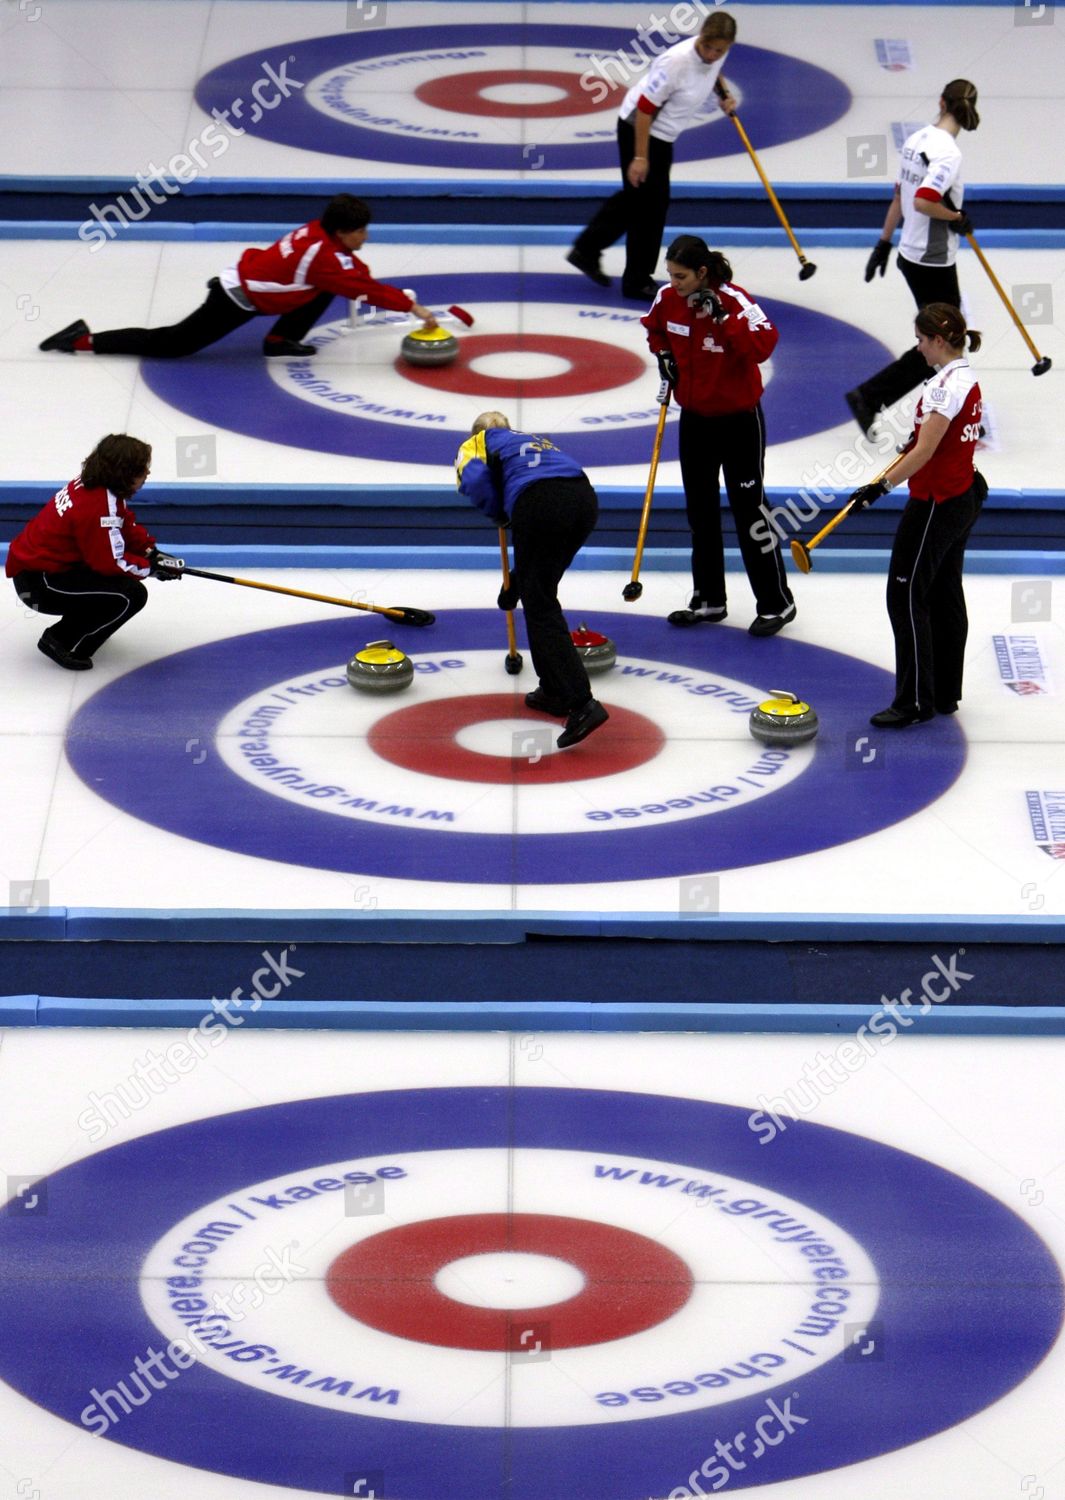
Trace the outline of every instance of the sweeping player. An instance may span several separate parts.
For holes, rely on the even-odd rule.
[[[83,463],[80,475],[66,484],[10,543],[6,569],[21,600],[33,610],[61,618],[45,630],[38,643],[39,649],[65,670],[91,670],[96,650],[146,605],[148,594],[142,580],[151,575],[163,582],[181,577],[182,562],[158,550],[153,536],[138,522],[126,502],[141,489],[150,471],[151,447],[124,433],[105,436]]]
[[[354,254],[367,240],[371,211],[363,201],[345,193],[331,198],[320,219],[298,227],[270,247],[245,249],[238,262],[208,282],[208,296],[201,306],[178,324],[152,329],[138,327],[92,333],[81,318],[39,344],[41,351],[77,352],[90,351],[98,355],[124,354],[155,358],[182,358],[213,344],[256,317],[267,315],[277,318],[262,342],[265,357],[304,357],[316,355],[316,345],[301,342],[337,295],[394,311],[412,311],[429,330],[438,327],[432,313],[401,289],[373,279],[367,266]]]
[[[722,467],[745,569],[756,599],[757,615],[748,630],[754,636],[771,636],[796,617],[796,607],[787,583],[776,530],[767,524],[763,486],[765,427],[760,401],[763,385],[759,367],[777,346],[778,332],[761,307],[733,282],[730,262],[696,236],[682,234],[668,247],[666,264],[670,279],[642,320],[650,347],[680,407],[679,455],[692,543],[693,592],[688,608],[670,613],[668,623],[683,626],[724,621],[727,611],[720,485]]]
[[[965,356],[966,343],[973,352],[980,348],[981,334],[968,328],[960,310],[946,303],[931,303],[919,312],[915,325],[918,356],[936,372],[926,383],[917,408],[914,433],[903,453],[879,482],[860,487],[850,498],[862,510],[903,479],[909,479],[910,498],[900,518],[889,567],[887,606],[895,641],[896,688],[892,706],[873,715],[870,722],[878,728],[903,728],[956,712],[961,698],[967,615],[962,580],[965,545],[987,494],[987,484],[974,467],[975,448],[981,433],[981,390]]]
[[[658,290],[652,279],[657,264],[670,200],[670,176],[674,143],[683,130],[692,125],[706,102],[715,96],[722,112],[732,115],[737,105],[720,75],[724,59],[737,34],[736,20],[730,12],[716,10],[707,15],[698,36],[677,43],[655,59],[647,75],[630,88],[622,104],[617,127],[622,189],[602,204],[567,256],[568,262],[602,287],[612,283],[599,264],[602,251],[626,234],[626,260],[622,283],[623,296],[649,302]]]
[[[932,302],[962,305],[955,262],[960,236],[973,233],[972,223],[961,207],[964,193],[961,177],[962,157],[957,138],[961,130],[974,131],[979,127],[976,86],[964,78],[948,82],[940,99],[938,121],[909,135],[900,152],[899,178],[877,243],[869,257],[865,273],[866,283],[886,273],[895,228],[902,222],[897,264],[920,308]],[[927,370],[917,349],[912,349],[846,394],[845,399],[864,433],[868,436],[880,409],[891,406],[926,378]]]
[[[562,576],[595,526],[598,512],[597,494],[581,468],[545,437],[512,431],[505,415],[489,410],[475,418],[471,437],[462,445],[456,458],[457,486],[495,525],[511,525],[515,563],[509,588],[499,592],[498,607],[509,611],[522,602],[531,654],[540,685],[524,697],[527,707],[567,722],[556,743],[561,749],[580,742],[608,720],[607,710],[592,696],[587,673],[575,646],[557,596]]]

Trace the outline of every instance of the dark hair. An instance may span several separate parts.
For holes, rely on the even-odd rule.
[[[349,194],[338,194],[330,200],[321,216],[320,223],[325,233],[334,235],[340,232],[348,232],[365,228],[372,219],[371,211],[364,201]]]
[[[969,350],[974,353],[980,349],[982,338],[980,331],[967,329],[966,321],[960,310],[951,304],[939,302],[927,304],[916,316],[915,325],[918,331],[930,338],[938,336],[953,348],[965,349],[967,338]]]
[[[666,259],[694,271],[706,268],[710,285],[719,286],[732,280],[732,268],[726,257],[719,252],[711,251],[704,240],[694,235],[680,235],[673,240],[666,252]]]
[[[713,40],[722,40],[730,44],[735,41],[737,34],[737,25],[735,17],[727,11],[715,10],[706,16],[699,33],[698,39],[702,41]]]
[[[941,92],[945,110],[952,115],[962,129],[973,132],[979,127],[980,117],[976,109],[977,95],[976,85],[965,79],[955,79],[948,83]]]
[[[103,438],[83,463],[81,474],[82,485],[87,489],[105,488],[121,500],[128,499],[134,491],[134,484],[149,467],[152,453],[150,445],[126,434],[112,434]]]

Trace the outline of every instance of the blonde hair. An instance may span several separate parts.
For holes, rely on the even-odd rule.
[[[509,419],[501,412],[490,410],[481,413],[474,421],[471,430],[471,435],[476,435],[490,428],[499,428],[510,429]]]

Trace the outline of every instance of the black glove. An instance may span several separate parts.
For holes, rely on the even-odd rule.
[[[661,379],[675,389],[679,378],[679,373],[675,355],[669,350],[656,352],[656,358]]]
[[[881,479],[872,483],[864,485],[855,490],[849,498],[849,502],[856,510],[861,511],[866,509],[882,496],[890,492],[892,485],[885,480]]]
[[[184,560],[161,551],[157,548],[153,548],[149,553],[150,575],[157,578],[161,581],[172,581],[181,578],[185,565]]]
[[[726,316],[722,303],[713,289],[709,288],[703,288],[690,295],[689,301],[692,308],[697,312],[705,309],[715,322],[723,322]]]
[[[968,236],[974,234],[974,226],[968,214],[961,210],[960,217],[956,220],[950,222],[950,227],[960,236]]]
[[[867,283],[874,279],[878,271],[882,278],[885,274],[889,263],[892,246],[890,240],[880,239],[870,254],[866,265],[864,278]]]
[[[520,601],[520,591],[516,577],[512,572],[509,584],[501,588],[497,600],[497,605],[500,610],[513,611]]]

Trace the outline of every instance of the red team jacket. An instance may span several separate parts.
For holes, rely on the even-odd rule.
[[[919,429],[928,414],[935,412],[945,417],[950,424],[931,459],[909,479],[909,491],[912,498],[940,503],[965,493],[974,482],[974,461],[977,444],[981,436],[982,395],[975,373],[963,357],[945,366],[930,378],[924,387],[915,415],[915,429]],[[909,451],[916,443],[916,430],[903,451]]]
[[[247,248],[238,262],[237,271],[245,294],[258,312],[279,315],[304,305],[322,292],[329,292],[354,301],[360,297],[372,305],[395,311],[408,311],[413,304],[411,298],[400,289],[373,279],[367,266],[325,232],[317,220],[288,233],[269,248]]]
[[[647,330],[651,352],[672,351],[678,365],[678,383],[674,395],[680,407],[708,416],[753,410],[762,395],[763,383],[758,366],[770,356],[780,335],[761,308],[739,287],[729,282],[716,290],[726,317],[717,323],[706,309],[692,309],[687,300],[667,285],[660,290],[648,313],[640,320]]]
[[[86,490],[76,477],[53,497],[10,544],[6,565],[7,576],[12,577],[23,571],[62,572],[81,564],[102,575],[127,574],[141,578],[150,572],[146,551],[155,545],[155,538],[136,521],[133,511],[104,488]]]

